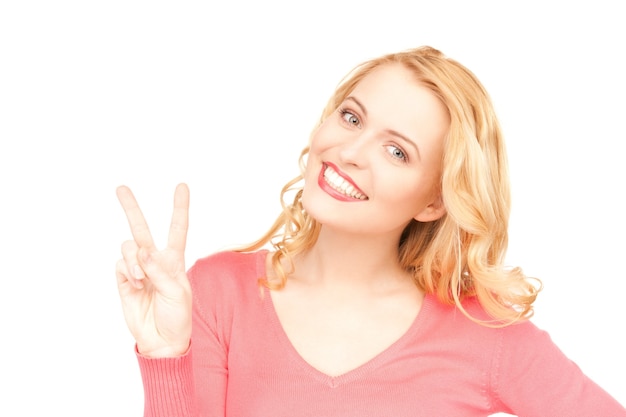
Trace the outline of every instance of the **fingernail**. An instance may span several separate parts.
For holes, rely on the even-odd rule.
[[[136,279],[142,279],[146,276],[145,275],[143,271],[139,265],[135,265],[133,269],[133,274]]]
[[[139,255],[143,263],[146,264],[150,263],[151,261],[152,260],[150,255],[146,249],[141,249]]]

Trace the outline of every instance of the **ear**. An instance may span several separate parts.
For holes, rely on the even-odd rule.
[[[443,202],[441,195],[442,194],[438,194],[434,201],[428,205],[419,213],[413,218],[416,220],[424,223],[437,220],[443,216],[447,212]]]

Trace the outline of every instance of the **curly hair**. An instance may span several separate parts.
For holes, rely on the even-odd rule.
[[[383,64],[400,63],[413,73],[416,81],[427,88],[445,104],[451,120],[444,145],[441,193],[446,212],[440,219],[424,223],[412,220],[402,233],[398,249],[399,263],[407,271],[411,273],[417,286],[426,293],[435,294],[440,302],[456,306],[472,320],[486,326],[499,327],[530,318],[533,313],[533,304],[541,288],[540,280],[525,276],[520,267],[510,268],[503,265],[508,243],[508,227],[510,208],[510,189],[507,157],[501,129],[488,93],[474,74],[462,65],[432,47],[425,46],[370,59],[357,66],[343,79],[323,110],[320,120],[313,131],[331,115],[364,77]],[[272,226],[261,238],[240,250],[249,252],[270,243],[275,251],[272,256],[272,264],[280,280],[262,283],[272,289],[281,289],[285,285],[291,270],[285,270],[283,261],[291,262],[294,256],[311,248],[316,241],[321,225],[305,212],[301,203],[303,171],[309,148],[305,147],[299,158],[301,174],[286,184],[281,191],[282,211]],[[493,320],[480,320],[470,316],[463,307],[462,300],[475,296]]]

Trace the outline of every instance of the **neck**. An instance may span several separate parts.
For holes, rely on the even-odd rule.
[[[371,236],[346,234],[322,227],[319,237],[312,249],[297,257],[295,264],[296,268],[294,278],[299,280],[303,280],[311,284],[338,287],[344,286],[353,290],[360,286],[364,288],[378,288],[396,285],[400,282],[404,283],[411,278],[400,266],[398,262],[398,248],[399,234],[394,234],[387,236]]]

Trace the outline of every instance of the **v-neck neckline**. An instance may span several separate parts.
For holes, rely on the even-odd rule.
[[[324,384],[334,388],[358,379],[376,369],[405,346],[410,341],[416,339],[416,335],[420,332],[423,323],[428,316],[434,302],[431,295],[425,294],[421,307],[409,328],[395,341],[373,357],[360,365],[337,376],[331,376],[317,369],[304,359],[291,342],[277,314],[271,292],[268,288],[264,287],[264,299],[268,301],[263,304],[265,313],[279,343],[289,355],[289,360],[313,378]],[[269,251],[260,251],[257,261],[258,276],[266,276],[266,256]]]

